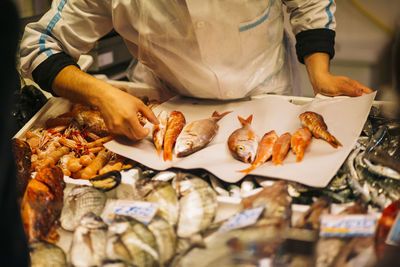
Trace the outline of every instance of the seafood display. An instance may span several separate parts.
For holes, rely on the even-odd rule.
[[[219,126],[217,123],[218,121],[231,112],[232,111],[225,112],[220,115],[216,110],[210,118],[194,121],[186,125],[178,137],[176,141],[175,150],[177,157],[181,157],[189,155],[201,149],[206,146],[210,143],[217,133]]]
[[[400,157],[400,121],[383,116],[373,108],[355,147],[327,187],[320,189],[289,181],[285,181],[248,174],[263,164],[282,163],[290,148],[297,158],[300,162],[313,137],[324,138],[334,146],[340,146],[340,142],[330,135],[322,118],[305,112],[314,119],[305,118],[303,127],[292,133],[285,133],[280,136],[273,130],[266,133],[259,142],[251,126],[252,115],[246,119],[238,117],[242,126],[231,134],[228,143],[229,150],[238,159],[252,165],[240,171],[248,175],[237,183],[228,183],[201,169],[185,170],[172,168],[166,171],[157,171],[137,163],[133,163],[104,149],[103,143],[112,138],[106,133],[101,133],[101,122],[98,129],[92,128],[92,124],[78,122],[94,109],[78,105],[69,113],[46,122],[50,128],[31,129],[23,138],[13,140],[14,154],[17,165],[21,212],[29,243],[32,266],[262,266],[267,262],[272,266],[373,266],[384,252],[383,244],[390,227],[381,228],[389,217],[393,222],[395,214],[384,214],[375,235],[348,237],[328,237],[317,234],[325,228],[320,218],[324,216],[366,215],[379,217],[384,208],[400,199],[399,161]],[[218,131],[218,120],[228,113],[215,113],[209,118],[185,124],[184,116],[177,111],[167,117],[162,111],[158,116],[160,123],[153,131],[153,141],[159,154],[163,149],[167,159],[172,159],[172,151],[183,156],[185,143],[189,144],[186,133],[199,134],[209,126],[207,133]],[[156,208],[148,220],[142,220],[151,210],[145,204],[150,204]],[[84,111],[83,115],[76,116],[76,112]]]
[[[251,115],[246,119],[239,116],[238,117],[242,127],[234,131],[229,137],[227,143],[228,143],[228,147],[233,157],[237,159],[246,163],[252,163],[254,160],[256,155],[258,143],[257,136],[251,126],[253,115]]]
[[[26,175],[27,171],[37,170],[49,164],[55,164],[60,167],[65,175],[73,178],[86,179],[90,179],[110,171],[132,167],[133,162],[117,155],[105,149],[103,144],[114,139],[109,134],[107,130],[103,119],[98,111],[87,106],[77,104],[72,106],[72,110],[53,118],[48,119],[45,123],[46,128],[38,128],[28,130],[23,139],[14,139],[14,155],[18,155],[18,150],[22,151],[22,142],[26,142],[29,146],[30,152],[25,149],[24,153],[25,157],[30,157],[30,166],[23,166],[21,160],[16,159],[19,165],[18,169],[21,177],[18,181],[22,183],[21,188],[25,180],[22,175]]]

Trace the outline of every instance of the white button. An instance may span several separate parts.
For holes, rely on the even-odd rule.
[[[203,21],[199,21],[196,23],[196,27],[199,28],[203,28],[205,26],[205,22]]]

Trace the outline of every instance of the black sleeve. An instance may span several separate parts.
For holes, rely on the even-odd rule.
[[[61,70],[67,66],[72,65],[79,67],[73,58],[64,52],[60,52],[51,56],[36,67],[32,74],[34,80],[40,87],[42,89],[55,95],[52,89],[52,85],[53,81],[57,75]]]
[[[334,47],[335,41],[335,31],[328,29],[311,29],[313,30],[308,30],[300,32],[296,36],[296,51],[299,62],[304,63],[304,56],[313,53],[317,52],[321,52],[329,54],[330,59],[332,59],[335,53]]]

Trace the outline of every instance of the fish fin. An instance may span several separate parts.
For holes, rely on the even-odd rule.
[[[297,153],[296,162],[301,162],[303,158],[304,154],[304,152],[300,151]]]
[[[163,154],[163,159],[164,161],[171,160],[172,160],[172,154],[171,152],[164,149]]]
[[[338,148],[339,146],[343,146],[342,145],[339,140],[338,140],[333,136],[331,135],[329,139],[330,140],[327,140],[330,145],[335,148]]]
[[[159,157],[162,149],[161,147],[157,147],[157,153]]]
[[[251,124],[253,116],[254,115],[250,115],[247,119],[241,118],[243,117],[238,116],[238,118],[242,126],[246,125],[247,124]]]
[[[216,111],[214,111],[212,115],[212,118],[216,118],[217,120],[218,121],[226,115],[232,112],[233,111],[228,111],[221,114]]]
[[[250,172],[256,168],[254,165],[251,165],[249,168],[241,170],[236,171],[239,172],[247,174],[246,175],[250,173]]]

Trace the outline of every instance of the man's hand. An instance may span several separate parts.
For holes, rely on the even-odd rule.
[[[319,93],[324,95],[331,96],[337,96],[341,95],[352,96],[358,96],[362,95],[366,93],[370,93],[373,91],[359,82],[350,78],[342,76],[336,76],[332,75],[329,71],[329,55],[325,53],[315,53],[305,56],[304,60],[313,89],[315,94]]]
[[[103,116],[107,127],[112,134],[117,135],[123,135],[133,140],[138,140],[144,138],[149,134],[149,130],[144,128],[139,122],[137,115],[139,111],[153,124],[158,124],[158,120],[152,111],[139,99],[121,90],[84,72],[74,66],[67,66],[58,73],[53,82],[52,86],[53,90],[57,95],[65,97],[72,101],[98,107]]]
[[[131,95],[116,88],[112,88],[116,89],[103,95],[98,106],[104,118],[106,124],[110,132],[116,135],[123,135],[132,140],[139,140],[145,137],[149,134],[149,129],[143,127],[140,123],[138,119],[137,113],[140,112],[153,124],[158,124],[158,120],[150,108],[145,105],[141,100]]]

